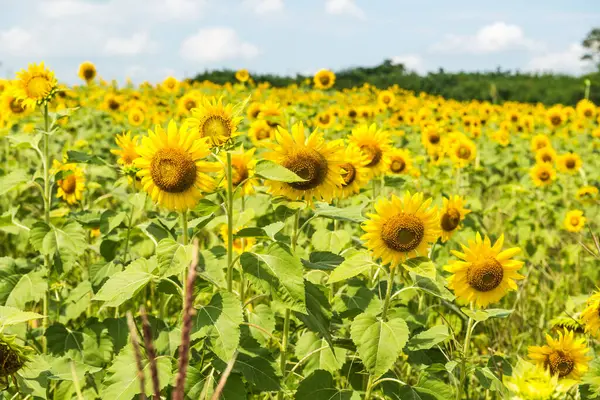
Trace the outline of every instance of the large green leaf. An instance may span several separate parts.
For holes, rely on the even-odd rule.
[[[260,330],[253,327],[249,327],[251,335],[262,345],[266,345],[270,338],[268,334],[272,334],[275,329],[275,317],[271,308],[264,304],[259,304],[251,310],[247,310],[248,322],[261,328]]]
[[[337,388],[332,376],[331,373],[324,370],[317,370],[304,379],[300,384],[294,398],[297,400],[351,400],[353,392],[349,390],[345,390]]]
[[[70,221],[61,228],[51,225],[50,226],[42,222],[36,222],[31,229],[30,234],[30,241],[36,250],[40,251],[41,254],[53,257],[61,263],[63,268],[67,268],[71,266],[80,255],[84,252],[87,247],[87,239],[86,232],[80,224],[74,221]]]
[[[295,348],[295,355],[300,360],[305,359],[303,367],[304,375],[307,375],[318,369],[325,370],[334,373],[340,370],[345,362],[346,350],[341,348],[336,347],[332,349],[329,345],[326,340],[321,338],[316,334],[312,332],[305,332],[300,337]]]
[[[0,196],[5,194],[22,183],[27,182],[30,178],[30,174],[28,174],[26,170],[20,169],[16,169],[11,172],[7,175],[5,175],[0,177]]]
[[[263,159],[257,162],[255,168],[255,175],[262,178],[270,180],[285,182],[301,182],[306,181],[290,170],[272,161]]]
[[[365,221],[365,217],[361,214],[364,208],[364,204],[357,206],[352,206],[341,208],[333,207],[326,203],[321,202],[317,202],[316,207],[314,211],[314,215],[333,219],[337,220],[348,221],[358,223]]]
[[[246,380],[253,385],[260,391],[276,391],[280,389],[280,385],[279,383],[280,377],[278,377],[272,361],[260,356],[253,357],[249,355],[241,353],[237,357],[234,369],[241,372]]]
[[[240,259],[243,270],[252,281],[265,292],[269,292],[277,299],[281,301],[291,310],[306,313],[304,280],[302,274],[303,269],[300,259],[284,244],[277,242],[271,245],[267,248],[265,253],[243,253]]]
[[[191,245],[185,246],[177,242],[171,238],[167,238],[160,241],[156,249],[159,271],[159,275],[166,277],[174,275],[180,275],[191,264],[193,250]]]
[[[344,230],[331,231],[323,228],[315,231],[311,239],[311,241],[315,249],[319,251],[328,251],[337,254],[341,252],[351,241],[351,234]]]
[[[92,299],[93,291],[91,283],[87,280],[83,280],[77,287],[70,291],[69,295],[63,302],[64,312],[60,319],[60,322],[64,323],[78,318],[81,314],[85,312]]]
[[[153,276],[152,272],[155,268],[153,259],[149,260],[145,259],[138,259],[131,264],[123,271],[117,273],[109,278],[92,300],[104,302],[103,307],[118,307],[126,301],[132,298],[138,293],[152,280]]]
[[[317,285],[316,285],[305,279],[306,307],[307,314],[296,312],[296,316],[312,331],[320,334],[332,346],[331,334],[330,331],[331,307],[326,296]]]
[[[358,350],[358,353],[365,366],[371,375],[378,377],[387,372],[394,364],[401,352],[408,339],[409,331],[405,321],[400,318],[394,318],[387,321],[369,314],[361,314],[352,322],[351,329],[351,337]]]
[[[447,339],[451,336],[446,325],[439,325],[413,336],[408,343],[407,348],[413,351],[429,349]]]
[[[360,251],[356,251],[347,256],[343,262],[338,266],[334,270],[329,277],[328,283],[334,283],[346,280],[370,270],[373,266],[377,265],[372,261],[371,255],[365,250]]]
[[[194,319],[191,338],[193,339],[208,338],[210,342],[211,348],[216,355],[226,362],[230,360],[239,344],[240,338],[240,325],[243,321],[243,317],[241,304],[238,298],[230,292],[217,292],[212,298],[209,304],[199,309]]]
[[[0,306],[0,333],[5,327],[9,326],[14,325],[32,320],[44,318],[44,316],[40,314],[33,312],[29,312],[21,311],[20,309],[12,307]]]
[[[16,283],[6,298],[5,305],[22,309],[26,309],[26,304],[32,302],[40,302],[48,289],[48,285],[46,277],[46,273],[42,270],[37,271],[32,271],[19,277]]]

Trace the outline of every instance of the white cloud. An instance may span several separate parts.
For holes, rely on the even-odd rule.
[[[248,7],[255,13],[259,15],[263,15],[273,13],[281,12],[284,8],[284,4],[283,0],[244,0],[244,6]]]
[[[391,59],[393,64],[403,64],[407,70],[415,71],[419,73],[425,73],[425,68],[424,63],[422,57],[416,54],[407,54],[395,56]]]
[[[329,14],[337,15],[341,15],[345,14],[353,16],[360,19],[365,19],[365,13],[361,8],[357,6],[354,0],[326,0],[325,7],[325,11]]]
[[[121,38],[112,37],[107,40],[104,49],[105,53],[109,55],[136,55],[153,52],[156,47],[155,43],[150,40],[149,35],[145,32],[140,32],[132,35],[131,37]]]
[[[549,52],[532,58],[525,67],[525,70],[539,72],[558,72],[576,74],[582,74],[586,69],[587,63],[581,60],[581,56],[584,54],[584,50],[581,45],[574,43],[569,46],[566,50],[557,52]]]
[[[47,17],[52,18],[74,17],[76,16],[95,13],[105,8],[105,4],[88,2],[87,1],[71,0],[52,0],[40,2],[39,9],[42,14]]]
[[[538,42],[526,37],[521,27],[513,24],[507,24],[503,22],[496,22],[483,27],[473,35],[458,35],[450,34],[445,36],[440,42],[433,45],[431,51],[442,53],[469,53],[478,54],[500,52],[508,50],[521,49],[533,49],[540,46]]]
[[[242,41],[234,29],[223,27],[214,27],[199,30],[196,34],[189,37],[183,41],[180,49],[180,53],[183,58],[193,61],[204,62],[217,62],[227,60],[242,58],[249,59],[255,57],[259,54],[259,49],[254,45],[248,42]]]
[[[32,33],[20,27],[14,27],[6,31],[0,32],[0,51],[8,55],[21,56],[25,56],[34,55],[39,53],[39,49]]]

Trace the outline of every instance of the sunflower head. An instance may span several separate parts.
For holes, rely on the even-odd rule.
[[[316,118],[316,125],[321,128],[324,129],[330,128],[335,122],[335,117],[331,112],[327,111],[322,111],[324,112],[319,113]]]
[[[328,89],[332,87],[335,83],[336,76],[332,71],[325,69],[320,69],[314,76],[314,84],[317,89]]]
[[[430,245],[436,241],[440,234],[439,227],[439,217],[437,208],[431,206],[432,199],[424,200],[424,193],[411,194],[407,191],[401,198],[394,195],[389,199],[380,199],[375,206],[376,214],[368,214],[368,220],[364,223],[362,228],[366,232],[361,238],[375,257],[381,257],[383,264],[389,264],[393,269],[408,258],[420,256],[427,256]]]
[[[248,81],[250,77],[249,73],[247,69],[241,69],[237,71],[236,70],[235,77],[238,81],[243,83]]]
[[[365,186],[369,181],[370,173],[366,166],[369,162],[368,158],[355,144],[348,144],[345,149],[343,160],[341,167],[343,181],[341,189],[341,197],[344,198],[359,192],[361,188]]]
[[[405,149],[392,149],[389,153],[388,171],[387,172],[391,174],[409,174],[412,169],[412,158],[409,151]]]
[[[578,232],[582,230],[585,225],[586,219],[583,215],[583,211],[579,210],[572,210],[567,212],[564,222],[564,227],[567,231],[572,232]]]
[[[552,129],[556,129],[560,127],[567,120],[567,116],[565,110],[558,106],[550,108],[547,112],[546,117],[548,126]]]
[[[180,84],[180,82],[174,77],[170,76],[166,78],[165,79],[161,85],[162,89],[168,93],[175,93],[179,90]]]
[[[239,150],[231,152],[232,166],[232,185],[234,189],[238,188],[241,184],[240,190],[242,195],[249,195],[254,193],[254,188],[258,185],[258,181],[254,177],[254,170],[256,163],[254,156],[256,148],[253,148],[245,152],[242,146]],[[221,171],[222,184],[226,187],[227,183],[226,171]],[[224,153],[221,160],[225,163],[226,161],[226,155]]]
[[[275,135],[276,129],[270,126],[264,119],[259,119],[252,122],[249,129],[248,134],[253,144],[258,147],[264,145],[265,143],[269,143],[273,140]]]
[[[599,191],[597,187],[593,186],[584,186],[580,188],[579,188],[577,192],[576,197],[579,201],[584,202],[592,202],[598,199],[598,197]]]
[[[85,176],[83,170],[73,163],[64,164],[55,159],[53,162],[53,173],[58,175],[56,183],[57,183],[57,198],[61,198],[71,205],[75,204],[82,199],[83,192],[85,189]]]
[[[551,147],[549,145],[538,150],[535,154],[536,162],[541,164],[542,163],[546,163],[553,164],[557,157],[556,151]]]
[[[78,72],[78,76],[83,80],[88,83],[92,81],[93,81],[97,74],[97,72],[96,68],[94,64],[88,61],[87,61],[80,64]]]
[[[530,175],[533,181],[536,186],[546,186],[552,183],[556,178],[556,172],[552,165],[548,163],[538,163],[532,167],[530,171]]]
[[[348,139],[349,142],[357,146],[368,158],[369,162],[366,166],[370,171],[372,176],[378,176],[386,170],[389,163],[389,153],[391,150],[391,141],[388,133],[377,128],[376,124],[367,125],[363,124],[354,129]]]
[[[388,90],[384,90],[379,93],[378,98],[378,104],[383,107],[386,108],[392,107],[394,104],[396,99],[394,94],[392,91]]]
[[[6,379],[12,376],[24,367],[29,360],[28,353],[32,351],[30,348],[22,346],[15,342],[16,335],[5,335],[0,332],[0,380]]]
[[[581,314],[581,321],[585,327],[585,331],[594,336],[600,337],[600,291],[596,291],[587,301],[587,305]]]
[[[557,375],[552,375],[549,370],[538,364],[534,364],[523,359],[519,359],[510,376],[503,376],[503,383],[508,389],[512,395],[511,399],[534,400],[545,400],[559,398],[560,395],[566,393],[572,386],[575,382],[570,384],[563,380],[560,383]]]
[[[443,207],[440,213],[440,225],[442,242],[448,241],[451,237],[460,227],[461,222],[470,211],[464,207],[464,199],[458,195],[443,198]]]
[[[528,357],[535,363],[549,370],[552,375],[557,375],[559,379],[570,379],[578,381],[581,377],[588,369],[588,364],[591,358],[587,356],[589,349],[585,343],[585,338],[575,339],[574,332],[565,329],[564,332],[559,332],[559,339],[554,339],[550,335],[546,335],[547,345],[541,346],[530,346],[528,349]]]
[[[137,135],[131,137],[131,132],[128,131],[120,135],[116,135],[115,141],[119,149],[115,149],[111,150],[111,153],[119,157],[117,161],[119,165],[126,166],[131,166],[134,160],[138,158],[137,148],[139,140],[139,136]]]
[[[191,114],[191,110],[198,107],[200,98],[198,94],[189,92],[185,94],[179,99],[177,104],[178,112],[181,115],[189,116]]]
[[[452,254],[459,260],[453,260],[444,268],[453,274],[448,279],[448,287],[454,291],[458,301],[465,304],[472,303],[480,307],[486,307],[490,304],[498,302],[508,291],[517,289],[516,280],[525,278],[517,272],[524,263],[520,261],[512,260],[512,257],[520,252],[520,248],[512,248],[502,251],[504,240],[503,234],[492,246],[490,239],[486,235],[483,239],[478,232],[474,240],[469,240],[466,246],[461,244],[462,252],[452,250]]]
[[[144,112],[139,108],[135,107],[136,108],[131,108],[128,113],[128,120],[131,125],[135,127],[141,126],[144,122],[145,118]]]
[[[565,172],[569,174],[575,174],[581,169],[582,165],[582,161],[579,155],[575,153],[567,153],[558,157],[558,167],[561,172]]]
[[[242,238],[235,238],[234,236],[232,246],[234,251],[238,254],[242,254],[242,253],[251,249],[256,243],[256,238],[252,237]],[[219,234],[224,242],[224,245],[227,249],[228,245],[228,231],[227,224],[222,224],[219,230]],[[237,229],[233,228],[233,233],[234,235],[242,229],[243,227]]]
[[[17,78],[12,87],[13,93],[16,99],[20,101],[23,108],[29,109],[33,109],[37,106],[50,101],[55,94],[57,89],[57,81],[54,75],[54,72],[46,68],[43,62],[39,64],[29,64],[28,69],[17,72]]]
[[[550,141],[549,137],[543,134],[539,134],[534,136],[531,140],[531,149],[533,152],[537,152],[543,148],[552,147]]]
[[[204,98],[201,104],[199,104],[198,108],[192,109],[191,114],[193,116],[185,121],[194,134],[198,135],[203,138],[207,138],[209,144],[213,147],[221,147],[232,141],[234,137],[238,135],[237,128],[239,123],[243,118],[234,114],[233,105],[231,104],[223,105],[222,100]]]
[[[476,156],[477,150],[476,146],[474,142],[466,138],[461,140],[454,144],[450,150],[450,155],[453,162],[456,166],[460,168],[464,167],[468,165],[474,160]]]

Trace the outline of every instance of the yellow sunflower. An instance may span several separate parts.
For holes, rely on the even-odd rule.
[[[585,327],[585,331],[589,333],[594,336],[598,336],[600,332],[600,291],[596,291],[587,301],[587,307],[582,311],[581,316],[581,320]]]
[[[448,197],[443,199],[443,207],[440,213],[440,220],[441,238],[442,242],[448,241],[456,230],[460,229],[460,224],[464,219],[467,214],[472,212],[464,207],[464,199],[458,195]]]
[[[392,149],[389,154],[388,172],[392,174],[409,174],[412,169],[412,158],[409,151],[405,149]]]
[[[596,113],[596,107],[593,102],[590,101],[586,99],[582,99],[577,103],[576,108],[577,114],[582,118],[588,119],[592,119],[595,117]]]
[[[249,129],[248,134],[253,144],[258,147],[263,145],[266,143],[271,143],[275,135],[276,129],[272,127],[264,120],[260,119],[252,122]]]
[[[245,238],[234,238],[232,247],[236,253],[240,254],[251,249],[256,243],[256,238],[250,237]],[[224,247],[227,248],[228,246],[228,229],[227,224],[223,224],[220,228],[219,233],[224,243]],[[233,232],[234,235],[242,229],[242,228],[235,229],[234,227]]]
[[[421,130],[421,134],[422,142],[426,149],[429,154],[435,153],[441,149],[442,142],[441,133],[437,126],[433,125],[428,125],[430,126],[425,127]]]
[[[324,111],[320,113],[319,113],[316,118],[316,124],[319,128],[326,129],[332,127],[335,122],[335,117],[328,111]]]
[[[76,203],[82,199],[82,195],[85,188],[85,176],[82,169],[76,166],[76,164],[72,163],[63,164],[57,160],[53,160],[53,173],[57,175],[58,171],[63,173],[63,178],[57,180],[57,198],[61,198],[71,205]]]
[[[354,144],[368,157],[369,162],[366,166],[369,170],[372,176],[376,176],[386,171],[389,161],[389,153],[391,150],[391,141],[387,132],[377,129],[376,124],[367,125],[362,124],[352,130],[352,132],[348,139],[349,142]]]
[[[241,186],[240,190],[242,195],[249,195],[254,193],[254,187],[258,185],[258,180],[254,176],[254,168],[256,164],[256,160],[254,159],[255,147],[245,152],[243,148],[241,148],[237,151],[231,151],[232,161],[232,185],[235,190],[240,184]],[[226,171],[221,172],[222,185],[227,188],[227,182]],[[221,157],[224,164],[226,162],[226,155],[224,152]]]
[[[122,96],[118,95],[115,93],[108,93],[104,96],[103,107],[103,108],[109,111],[116,112],[117,112],[122,108],[123,104],[123,100]]]
[[[536,186],[545,186],[551,184],[556,178],[556,172],[552,165],[548,163],[538,163],[532,167],[530,171],[530,175],[533,181]]]
[[[598,198],[599,191],[597,187],[593,186],[584,186],[577,190],[576,197],[579,201],[585,202],[597,200]]]
[[[17,72],[17,78],[11,87],[12,92],[16,99],[21,101],[21,105],[26,109],[35,109],[36,105],[40,105],[45,102],[50,100],[56,91],[57,87],[57,81],[52,70],[46,69],[43,62],[39,64],[29,64],[28,69]]]
[[[547,111],[546,116],[547,123],[550,128],[555,129],[559,128],[567,120],[567,116],[561,106],[554,106]]]
[[[116,143],[120,148],[111,150],[111,153],[119,157],[117,163],[124,166],[128,166],[132,165],[134,160],[138,158],[137,148],[139,140],[139,136],[137,135],[131,137],[131,133],[128,131],[120,135],[116,135],[115,140]]]
[[[564,333],[560,331],[558,339],[553,339],[550,335],[546,335],[547,345],[541,346],[530,346],[528,349],[528,357],[535,363],[545,368],[549,369],[552,375],[558,375],[559,379],[572,379],[578,381],[581,377],[588,369],[588,364],[591,358],[587,356],[589,349],[585,343],[585,338],[574,339],[574,332],[565,329]]]
[[[303,123],[297,123],[292,126],[292,133],[279,126],[275,135],[276,143],[269,143],[265,144],[271,151],[265,154],[265,158],[269,159],[292,171],[305,181],[292,182],[266,181],[274,195],[282,195],[294,200],[303,199],[310,203],[315,199],[330,202],[345,181],[342,176],[343,152],[344,142],[340,140],[328,141],[316,130],[306,138]]]
[[[179,130],[175,122],[171,119],[166,132],[162,127],[157,125],[154,131],[149,130],[149,136],[142,139],[142,144],[137,148],[138,158],[134,160],[134,165],[141,169],[138,173],[143,189],[149,194],[153,201],[166,208],[172,210],[183,211],[194,207],[203,196],[202,192],[211,192],[215,187],[214,179],[206,173],[218,171],[222,167],[202,159],[210,154],[210,148],[205,139],[201,139],[195,132],[188,130],[184,123]]]
[[[196,134],[203,138],[207,138],[211,147],[219,147],[227,143],[234,137],[238,135],[237,128],[238,124],[244,118],[234,115],[232,103],[224,106],[221,99],[211,99],[204,98],[201,104],[199,104],[198,108],[192,109],[191,113],[192,117],[187,119],[186,122],[191,130]]]
[[[131,125],[135,127],[141,126],[144,122],[145,118],[144,112],[140,109],[136,107],[129,110],[128,115],[128,120],[130,124]]]
[[[372,252],[374,257],[381,258],[384,265],[390,263],[390,267],[394,268],[407,259],[419,256],[427,256],[431,244],[435,242],[440,235],[438,210],[436,206],[431,207],[432,198],[425,200],[423,193],[411,194],[407,192],[401,197],[392,194],[391,199],[380,199],[375,205],[376,214],[367,214],[368,219],[361,228],[366,232],[361,238],[365,242],[365,246]]]
[[[558,168],[561,172],[565,172],[571,174],[575,174],[581,169],[582,165],[582,161],[578,154],[574,153],[565,153],[567,154],[560,155],[557,160]]]
[[[239,81],[243,83],[249,80],[250,76],[248,70],[246,69],[241,69],[235,72],[235,78]]]
[[[520,358],[512,372],[511,376],[503,376],[503,383],[508,389],[511,395],[510,399],[515,400],[543,400],[558,399],[560,395],[566,393],[577,382],[573,381],[563,380],[560,383],[557,375],[552,375],[548,369],[540,365],[534,364]]]
[[[365,186],[369,181],[370,173],[366,166],[369,162],[368,158],[355,144],[347,144],[343,158],[344,162],[341,166],[342,170],[342,176],[344,181],[341,188],[341,196],[343,199],[359,192],[361,188]]]
[[[579,232],[583,229],[585,225],[586,219],[583,215],[583,211],[579,210],[571,210],[567,212],[567,213],[563,223],[565,229],[570,232]]]
[[[552,147],[548,146],[540,149],[535,153],[536,162],[540,164],[542,163],[546,163],[553,164],[557,157],[556,151],[552,148]]]
[[[324,69],[320,69],[314,76],[313,80],[316,88],[319,89],[328,89],[332,87],[335,83],[336,76],[332,71]]]
[[[394,93],[389,90],[384,90],[379,93],[378,98],[378,104],[383,107],[386,108],[392,107],[395,103],[395,97]]]
[[[178,113],[181,115],[189,116],[192,109],[197,108],[199,104],[200,98],[199,94],[191,92],[185,94],[178,100],[177,105]]]
[[[461,244],[462,252],[451,250],[452,254],[461,260],[451,260],[444,270],[454,273],[448,279],[448,287],[454,291],[458,302],[464,304],[473,303],[477,306],[483,308],[492,303],[498,302],[508,291],[517,289],[516,280],[525,278],[517,272],[524,264],[520,261],[512,260],[513,256],[520,253],[521,249],[516,247],[502,251],[504,240],[504,235],[500,236],[493,246],[487,235],[482,239],[481,235],[477,232],[475,240],[468,240],[468,247]]]
[[[162,89],[169,93],[175,93],[179,90],[180,84],[180,82],[174,77],[170,76],[166,78],[165,79],[161,85]]]
[[[15,97],[9,89],[0,94],[0,114],[7,122],[14,118],[15,119],[25,116],[30,113],[31,110],[24,108],[21,100],[19,100]]]
[[[457,167],[461,168],[465,167],[471,163],[475,159],[477,150],[476,146],[474,142],[468,139],[462,139],[457,142],[450,150],[450,156],[453,162]]]
[[[89,83],[94,80],[97,74],[97,72],[96,68],[94,64],[88,61],[87,61],[80,64],[78,72],[78,76],[83,80]]]
[[[247,117],[252,120],[257,118],[261,111],[261,104],[257,102],[252,102],[247,108],[246,113]]]
[[[538,134],[533,137],[531,141],[531,148],[533,152],[536,152],[544,148],[551,147],[552,147],[550,141],[549,137],[543,134]]]

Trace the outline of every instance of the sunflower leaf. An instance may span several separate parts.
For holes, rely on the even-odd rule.
[[[255,175],[270,180],[284,182],[304,182],[305,180],[290,170],[272,161],[263,159],[257,162],[255,168]]]

